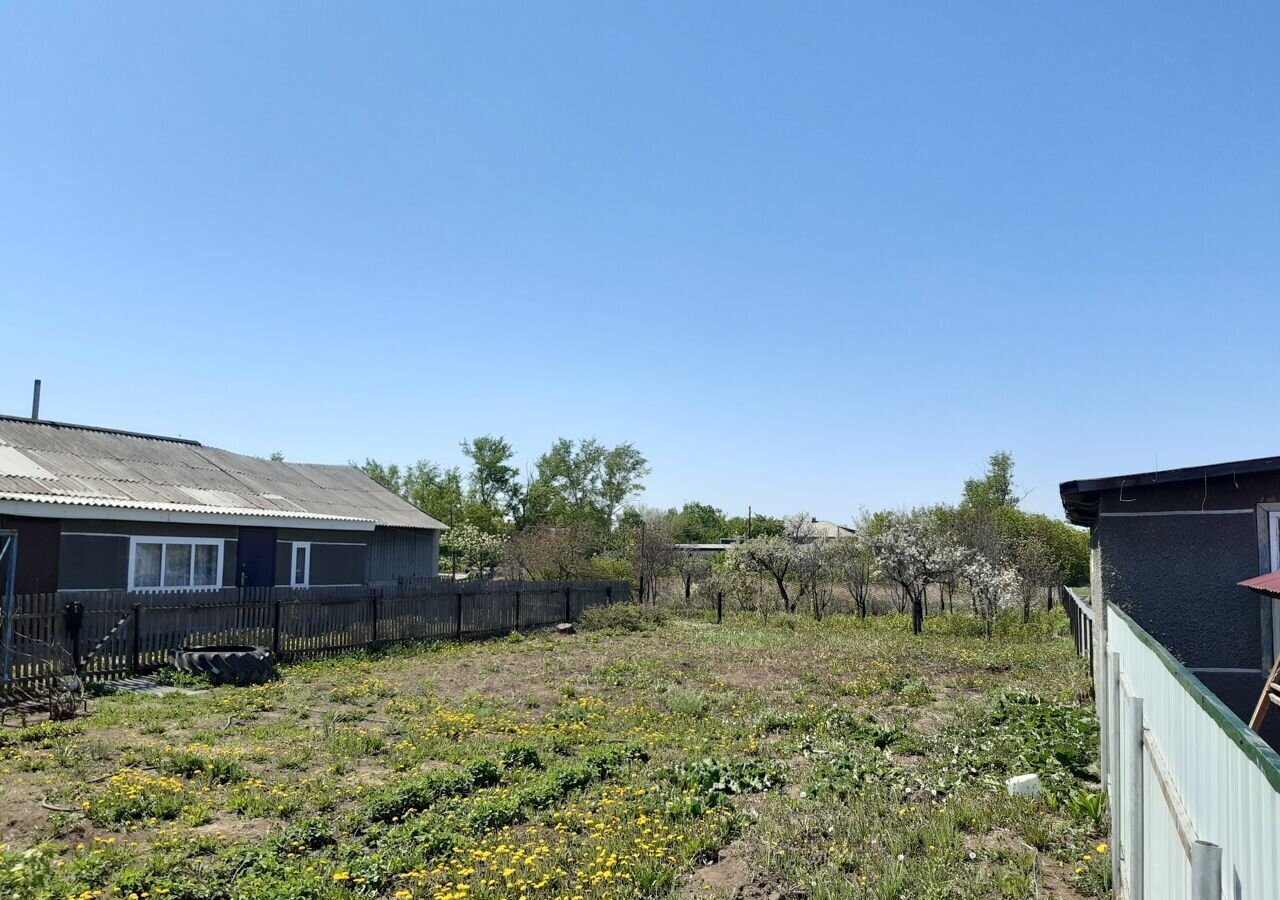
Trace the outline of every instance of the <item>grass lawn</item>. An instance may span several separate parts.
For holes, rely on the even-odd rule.
[[[405,648],[286,667],[276,683],[161,696],[113,695],[91,701],[91,714],[71,723],[0,729],[0,897],[336,898],[567,898],[678,896],[917,898],[1080,897],[1101,895],[1111,867],[1096,784],[1096,726],[1088,705],[1086,676],[1056,611],[1026,627],[1006,621],[990,646],[968,616],[930,618],[923,637],[913,637],[903,617],[808,619],[670,621],[633,634],[586,630],[570,637],[537,634],[459,645]],[[1025,771],[1041,774],[1048,793],[1037,800],[1008,798],[1002,780]]]

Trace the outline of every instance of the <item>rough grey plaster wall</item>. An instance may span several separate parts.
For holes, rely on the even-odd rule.
[[[1259,599],[1251,592],[1235,583],[1258,573],[1257,527],[1253,515],[1187,515],[1144,517],[1102,517],[1095,532],[1102,549],[1104,593],[1108,601],[1118,605],[1188,667],[1225,667],[1258,668],[1261,651]]]

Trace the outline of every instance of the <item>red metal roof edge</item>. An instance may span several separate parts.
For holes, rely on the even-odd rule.
[[[1240,586],[1265,593],[1280,596],[1280,571],[1257,576],[1237,583]]]

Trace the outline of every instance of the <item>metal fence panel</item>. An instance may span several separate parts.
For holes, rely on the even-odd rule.
[[[1280,891],[1280,757],[1160,645],[1116,606],[1108,604],[1104,614],[1110,684],[1094,686],[1107,703],[1103,740],[1109,748],[1108,784],[1113,826],[1113,852],[1118,853],[1118,896],[1164,900],[1276,900]],[[1141,698],[1141,743],[1130,743],[1123,737],[1134,729],[1134,715],[1127,698]],[[1206,874],[1215,882],[1196,889],[1198,877]],[[1088,606],[1077,595],[1070,595],[1077,607]],[[1089,649],[1076,641],[1082,656]],[[1220,858],[1220,872],[1213,867]]]

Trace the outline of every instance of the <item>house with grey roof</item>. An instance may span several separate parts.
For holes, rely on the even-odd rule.
[[[0,416],[0,529],[18,532],[16,593],[94,590],[159,591],[204,591],[222,588],[359,586],[436,575],[442,525],[353,466],[308,464],[263,459],[205,446],[195,441],[29,418]]]

